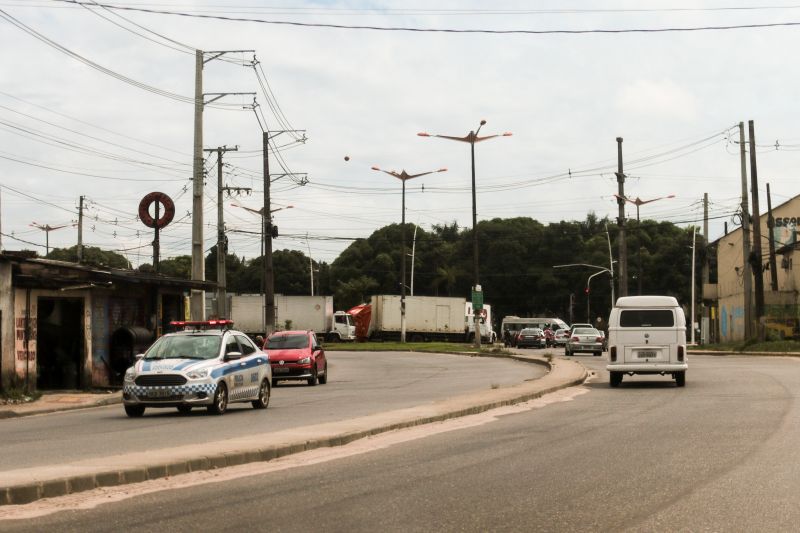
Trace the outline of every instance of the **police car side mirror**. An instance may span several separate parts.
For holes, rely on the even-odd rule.
[[[225,355],[225,360],[234,360],[242,358],[243,356],[241,352],[230,352]]]
[[[144,356],[144,354],[136,354],[135,357],[135,361],[137,361],[141,360]]]

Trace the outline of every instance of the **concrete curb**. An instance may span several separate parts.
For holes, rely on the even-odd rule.
[[[583,383],[588,374],[584,366],[570,360],[556,359],[550,361],[520,356],[510,356],[516,360],[549,366],[551,371],[542,378],[503,389],[495,389],[443,400],[435,403],[331,423],[239,438],[217,443],[212,447],[207,443],[201,446],[185,446],[163,450],[157,453],[147,452],[89,460],[69,465],[54,465],[3,472],[6,481],[0,488],[0,505],[17,505],[29,503],[40,499],[105,487],[157,479],[190,472],[265,461],[318,448],[340,446],[373,435],[479,413],[495,408],[524,402],[558,390]],[[212,455],[206,452],[211,448],[217,450]]]
[[[16,404],[12,407],[5,406],[5,408],[0,410],[0,420],[28,416],[46,414],[57,412],[68,411],[118,404],[122,403],[121,392],[97,398],[97,400],[87,403],[71,405],[47,406],[36,407],[26,404]]]
[[[687,350],[688,355],[700,355],[723,356],[735,355],[754,356],[766,356],[789,357],[800,357],[800,352],[765,352],[743,351],[744,352],[736,351],[726,351],[704,350]]]

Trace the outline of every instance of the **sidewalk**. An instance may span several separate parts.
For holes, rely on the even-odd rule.
[[[0,505],[23,504],[43,498],[54,497],[101,487],[133,483],[191,472],[263,461],[318,448],[339,446],[380,433],[461,417],[531,400],[567,387],[582,384],[588,375],[586,369],[579,363],[564,359],[553,359],[550,363],[544,358],[530,355],[514,354],[513,359],[549,366],[550,371],[540,379],[524,382],[512,387],[480,391],[439,401],[434,403],[336,422],[260,434],[208,444],[163,449],[88,459],[68,464],[4,471],[0,489]],[[46,412],[37,408],[56,410],[107,404],[119,400],[119,393],[103,395],[63,393],[43,400],[49,405],[31,405],[32,412]]]
[[[121,391],[84,392],[74,391],[67,392],[55,392],[43,393],[41,397],[32,402],[4,404],[0,405],[0,419],[4,419],[78,409],[115,404],[121,403]]]

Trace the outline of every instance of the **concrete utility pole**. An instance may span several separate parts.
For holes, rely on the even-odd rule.
[[[772,214],[771,197],[770,186],[768,182],[766,185],[767,191],[768,215],[768,227],[769,235],[768,239],[769,245],[769,263],[771,283],[771,291],[778,291],[778,276],[774,234],[774,219]]]
[[[205,106],[225,96],[232,95],[252,95],[256,93],[203,93],[203,72],[204,64],[218,58],[227,53],[254,53],[254,50],[209,51],[195,50],[195,83],[194,116],[193,167],[193,197],[192,220],[192,281],[205,281],[203,223],[203,197],[204,179],[203,142],[203,111]],[[205,291],[192,289],[191,293],[190,314],[192,320],[203,320],[205,316]],[[205,96],[214,96],[206,102]]]
[[[618,272],[619,296],[623,297],[628,295],[627,274],[628,276],[626,243],[625,236],[625,215],[624,211],[625,201],[624,186],[625,176],[623,170],[622,147],[623,138],[619,136],[616,140],[618,145],[618,170],[616,174],[618,185],[618,193],[617,198],[619,215],[618,216],[618,225],[619,229],[618,242],[619,267]]]
[[[78,238],[77,255],[78,261],[80,264],[83,260],[83,240],[82,236],[83,224],[83,212],[84,200],[85,196],[81,195],[79,199],[79,205],[78,228]],[[158,206],[158,202],[156,205]]]
[[[238,147],[230,148],[225,146],[214,149],[205,149],[206,152],[216,152],[217,156],[217,245],[217,256],[216,260],[217,266],[217,318],[228,318],[227,301],[226,276],[226,254],[227,250],[224,224],[223,201],[223,192],[232,190],[238,192],[251,190],[248,188],[241,188],[225,187],[223,183],[223,154],[229,151],[238,151]]]
[[[749,206],[747,180],[747,157],[744,126],[743,122],[739,123],[741,179],[741,206],[743,250],[743,280],[744,302],[745,328],[745,338],[749,339],[754,336],[753,319],[752,268],[750,262],[751,245],[750,230],[751,219],[749,211]]]
[[[764,315],[764,297],[763,266],[761,242],[761,233],[757,174],[756,153],[756,144],[754,130],[754,123],[751,119],[748,123],[750,148],[751,180],[751,192],[753,204],[753,243],[752,264],[754,268],[755,284],[755,309],[757,324],[758,339],[764,340],[764,329],[762,324]]]
[[[2,188],[0,185],[0,251],[1,253],[3,249],[2,246]]]

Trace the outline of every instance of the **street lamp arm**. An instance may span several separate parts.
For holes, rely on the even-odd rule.
[[[601,266],[581,263],[577,264],[573,264],[555,265],[551,268],[556,268],[579,267],[585,267],[592,268],[596,269],[600,271],[599,273],[606,272],[611,273],[610,269]]]
[[[414,178],[430,174],[447,171],[446,167],[437,170],[431,171],[410,175],[404,170],[399,173],[395,171],[390,171],[384,170],[376,166],[372,166],[372,170],[379,171],[390,175],[404,181]]]
[[[506,137],[514,135],[510,132],[503,132],[505,133],[485,136],[479,137],[475,136],[474,142],[480,142],[489,139],[497,137]]]

